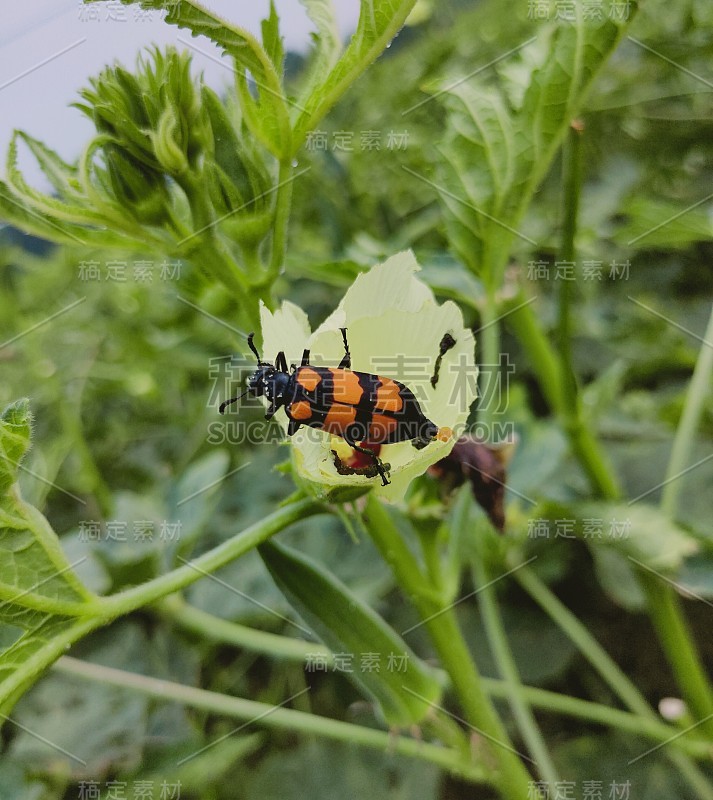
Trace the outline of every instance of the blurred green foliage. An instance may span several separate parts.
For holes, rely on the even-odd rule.
[[[158,255],[160,248],[52,247],[5,227],[0,241],[0,406],[27,395],[35,416],[34,449],[20,480],[24,496],[48,516],[84,583],[101,594],[154,576],[184,557],[219,543],[273,509],[291,491],[289,478],[274,468],[285,458],[281,446],[209,444],[211,359],[242,350],[241,337],[231,326],[229,293],[221,287],[197,287],[190,264]],[[710,202],[713,101],[710,71],[713,13],[706,0],[648,1],[593,88],[583,113],[585,174],[577,242],[580,263],[601,264],[600,278],[578,278],[574,286],[574,363],[582,379],[587,419],[598,432],[629,497],[635,498],[660,484],[713,293]],[[296,182],[285,270],[274,287],[320,320],[359,271],[407,245],[416,248],[426,279],[439,294],[459,301],[471,325],[478,326],[486,289],[449,244],[436,190],[413,173],[435,180],[444,129],[443,104],[431,94],[483,67],[479,80],[519,92],[518,59],[497,59],[529,38],[534,25],[524,1],[504,11],[498,2],[428,4],[428,17],[405,32],[320,125],[328,144],[323,150],[307,130]],[[175,761],[234,729],[233,721],[136,696],[125,689],[81,688],[67,676],[50,675],[16,707],[15,720],[84,758],[83,765],[16,728],[6,728],[0,775],[3,799],[70,800],[82,780],[183,780],[184,796],[204,800],[283,796],[322,796],[368,790],[374,797],[473,798],[473,789],[416,762],[280,733],[264,738],[242,731],[178,770]],[[509,473],[509,537],[527,556],[537,556],[534,568],[582,619],[652,701],[676,691],[639,612],[642,602],[627,561],[633,543],[529,536],[530,520],[646,515],[638,507],[592,507],[584,472],[574,462],[528,361],[505,321],[503,344],[516,368],[504,419],[515,423],[519,442]],[[78,646],[80,657],[274,704],[304,684],[302,667],[198,640],[147,611],[94,634]],[[656,757],[627,765],[649,745],[645,740],[542,714],[541,725],[564,777],[573,780],[632,781],[632,798],[692,797],[668,763]],[[498,585],[505,623],[524,682],[613,704],[611,692],[549,620],[515,586]],[[396,592],[390,574],[366,538],[356,546],[332,517],[293,527],[283,539],[326,564],[400,631],[416,623],[413,611]],[[561,166],[556,160],[519,226],[537,245],[515,238],[503,284],[524,284],[536,298],[536,314],[547,330],[555,326]],[[127,181],[120,149],[105,146],[106,174],[96,174],[103,191],[131,199],[141,216],[163,224],[168,173],[177,176],[206,138],[196,120],[154,118],[149,127],[173,141],[134,183]],[[713,463],[707,460],[685,477],[676,530],[662,525],[650,535],[676,548],[677,581],[705,598],[713,596],[710,497]],[[203,580],[187,593],[188,600],[207,612],[267,630],[289,632],[290,626],[263,608],[293,615],[254,553],[218,573],[258,604]],[[323,715],[375,723],[343,675],[311,675],[310,708]],[[205,168],[220,172],[227,210],[264,188],[263,165],[238,163],[216,140]],[[496,674],[477,610],[463,607],[462,622],[485,675]],[[86,521],[126,521],[129,539],[120,546],[85,540]],[[709,394],[691,463],[705,459],[713,443],[713,395]],[[686,603],[707,664],[713,657],[706,608]],[[216,130],[224,107],[203,87],[195,96],[196,113]],[[176,519],[177,502],[213,482],[214,488],[182,507],[180,541],[159,538],[161,524]],[[102,88],[97,83],[83,96],[107,136],[117,120],[100,117]],[[494,537],[481,512],[471,509],[466,522],[479,536]],[[131,529],[135,520],[154,522],[153,539],[136,542]],[[424,659],[434,655],[421,630],[408,642]],[[423,477],[413,489],[415,497],[432,492],[432,478]],[[154,53],[156,86],[172,87],[160,75],[163,57]],[[121,85],[136,79],[117,68],[111,78]],[[131,109],[143,128],[152,109]],[[140,263],[150,264],[151,281],[137,278]],[[536,261],[548,266],[549,278],[533,276]],[[379,149],[366,145],[368,131],[378,132]],[[176,69],[189,70],[185,56],[175,56]],[[496,564],[505,545],[491,541]],[[180,299],[200,300],[204,315]]]

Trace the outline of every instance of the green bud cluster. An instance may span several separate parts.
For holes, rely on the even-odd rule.
[[[258,241],[267,234],[271,222],[270,177],[261,155],[245,130],[237,108],[229,112],[215,93],[192,77],[190,56],[170,48],[163,52],[155,48],[139,60],[136,72],[132,73],[119,65],[108,66],[80,93],[84,101],[76,105],[95,123],[98,135],[91,145],[93,182],[114,202],[142,223],[161,225],[175,206],[175,187],[181,187],[192,207],[195,193],[203,194],[214,210],[215,219],[226,218],[226,231],[239,240]]]

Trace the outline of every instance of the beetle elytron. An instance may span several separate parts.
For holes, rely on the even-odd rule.
[[[452,435],[450,428],[441,428],[425,417],[412,391],[402,383],[393,379],[351,370],[351,357],[347,340],[347,328],[341,328],[344,350],[344,355],[337,368],[312,366],[309,362],[310,351],[304,350],[300,366],[289,369],[284,352],[278,352],[274,365],[262,360],[254,345],[252,332],[248,337],[248,344],[257,359],[257,368],[251,377],[246,392],[222,403],[219,410],[222,415],[228,406],[247,394],[266,397],[269,403],[265,418],[270,420],[282,406],[289,420],[287,433],[291,436],[303,425],[323,430],[342,438],[356,451],[370,458],[373,465],[371,475],[380,475],[383,485],[388,485],[388,467],[377,456],[381,445],[410,441],[419,450],[435,440],[448,441]],[[442,339],[431,384],[436,385],[442,357],[457,343],[448,332]]]

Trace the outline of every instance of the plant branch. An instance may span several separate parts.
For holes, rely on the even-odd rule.
[[[433,592],[425,592],[423,586],[427,581],[386,510],[375,498],[369,497],[364,517],[366,526],[374,543],[390,566],[402,590],[412,601],[423,620],[443,667],[449,675],[454,689],[470,726],[485,738],[484,744],[498,771],[496,781],[503,796],[512,800],[521,800],[528,795],[531,779],[512,745],[502,723],[484,690],[481,679],[458,624],[452,604],[444,606],[432,599]]]
[[[161,599],[165,596],[180,590],[202,578],[206,572],[211,573],[241,556],[289,525],[324,511],[324,507],[315,500],[306,499],[297,501],[279,509],[225,542],[195,558],[192,562],[140,585],[110,596],[99,598],[95,605],[99,614],[108,621]]]
[[[189,605],[177,594],[160,601],[156,608],[159,614],[196,636],[279,659],[292,660],[303,663],[315,655],[325,658],[327,664],[331,663],[332,653],[322,644],[264,632],[222,619]],[[677,729],[660,721],[593,702],[534,687],[520,684],[519,690],[527,703],[542,710],[585,720],[632,733],[646,736],[657,742],[667,742],[680,733]],[[713,754],[713,745],[708,741],[679,737],[671,744],[697,758],[710,758]],[[512,684],[505,680],[482,678],[483,687],[490,697],[510,699],[512,692]]]
[[[675,436],[672,449],[667,467],[660,505],[662,512],[672,519],[677,518],[679,497],[682,481],[675,478],[684,471],[689,461],[696,431],[700,421],[705,400],[711,390],[711,377],[713,373],[713,306],[704,337],[704,342],[701,347],[686,396],[680,421]]]
[[[325,658],[327,664],[331,663],[332,653],[325,645],[264,632],[222,619],[189,605],[177,594],[160,601],[156,608],[158,613],[183,629],[202,638],[280,659],[304,662],[315,655]],[[667,742],[680,733],[677,729],[662,722],[593,702],[547,690],[520,684],[520,690],[527,703],[546,712],[561,714],[647,737],[657,742]],[[713,745],[707,741],[678,737],[671,744],[696,758],[706,759],[713,756]],[[500,679],[482,678],[483,687],[490,697],[509,699],[512,691],[511,683]]]
[[[453,774],[473,782],[488,783],[488,778],[483,767],[462,761],[455,752],[441,746],[391,734],[386,732],[304,712],[231,696],[79,660],[65,656],[55,664],[55,670],[63,674],[104,684],[128,688],[154,698],[176,702],[212,713],[233,718],[268,728],[321,736],[335,740],[361,745],[382,751],[394,751],[405,756],[431,762]]]
[[[638,579],[646,597],[648,610],[662,648],[686,703],[695,719],[699,721],[709,737],[713,738],[713,697],[709,681],[696,644],[685,618],[679,599],[674,588],[663,583],[661,579],[643,569],[637,569]]]
[[[270,285],[276,280],[284,266],[287,244],[288,226],[291,207],[293,188],[293,169],[291,159],[287,158],[280,161],[278,177],[273,226],[272,247],[268,272],[265,280]]]
[[[713,737],[713,692],[697,646],[686,621],[679,597],[673,588],[645,570],[639,569],[638,578],[647,599],[648,608],[661,645],[688,707],[697,720],[701,721],[708,735]],[[683,412],[676,433],[666,472],[666,479],[660,503],[661,513],[672,519],[676,520],[681,481],[675,477],[683,473],[688,462],[713,371],[713,347],[705,342],[713,340],[713,308],[686,396]]]
[[[599,643],[579,620],[529,568],[525,567],[515,572],[515,578],[526,591],[567,635],[611,688],[631,711],[647,719],[659,722],[659,718],[650,707],[642,694],[623,672]],[[667,757],[678,769],[702,800],[713,800],[713,789],[707,779],[685,753],[678,752],[667,752]]]
[[[528,704],[545,712],[556,713],[584,720],[649,738],[662,743],[670,742],[671,745],[696,758],[707,760],[713,758],[713,743],[700,739],[690,739],[680,735],[680,730],[657,719],[610,707],[602,704],[531,686],[520,685],[520,691]],[[512,688],[509,682],[497,679],[483,678],[483,685],[489,696],[510,700]]]
[[[311,658],[319,657],[327,666],[332,666],[334,660],[331,651],[321,643],[308,641],[268,632],[242,625],[203,611],[188,603],[177,593],[160,601],[155,607],[159,615],[175,624],[183,630],[204,639],[229,645],[275,658],[304,663]]]
[[[531,712],[523,685],[508,642],[506,633],[498,610],[495,589],[489,576],[482,555],[481,548],[476,548],[473,560],[474,583],[479,589],[478,600],[487,636],[496,665],[508,689],[507,698],[523,739],[542,779],[550,786],[555,786],[560,780],[544,739]]]

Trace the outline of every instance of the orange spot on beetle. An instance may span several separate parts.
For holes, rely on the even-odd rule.
[[[297,377],[297,381],[306,391],[311,392],[318,386],[321,381],[321,375],[313,369],[309,367],[302,367],[298,370]]]
[[[330,433],[342,436],[346,429],[355,422],[356,416],[356,410],[353,406],[338,403],[334,403],[330,408],[321,427]]]
[[[369,441],[377,443],[384,443],[398,426],[398,422],[395,418],[379,413],[373,415],[368,434]]]
[[[334,368],[329,370],[332,374],[333,384],[333,401],[339,403],[344,403],[352,405],[358,405],[363,396],[363,391],[356,373],[345,369]]]
[[[379,378],[381,385],[377,388],[376,403],[376,409],[389,412],[398,412],[402,410],[403,406],[403,398],[401,397],[399,385],[391,379],[387,378]]]
[[[303,400],[292,404],[289,407],[289,416],[295,420],[308,420],[312,415],[312,409],[309,402]]]

